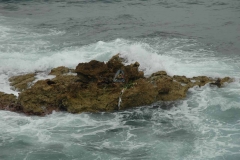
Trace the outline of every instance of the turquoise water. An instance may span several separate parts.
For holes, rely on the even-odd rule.
[[[163,69],[170,75],[185,75],[189,77],[203,75],[214,77],[231,76],[235,81],[226,85],[222,88],[211,87],[207,85],[201,88],[195,87],[190,89],[186,98],[175,102],[158,102],[149,106],[141,106],[129,110],[110,113],[84,113],[76,115],[60,112],[56,112],[45,117],[27,116],[21,114],[0,110],[0,160],[40,160],[44,159],[59,160],[88,160],[92,159],[101,160],[132,160],[136,159],[167,160],[206,160],[240,160],[240,78],[239,74],[240,66],[240,2],[236,0],[198,0],[192,1],[188,0],[132,1],[120,0],[116,1],[90,0],[92,1],[74,0],[64,1],[58,0],[48,1],[6,0],[0,2],[0,91],[17,95],[19,94],[9,86],[8,78],[15,75],[37,71],[42,71],[35,78],[40,79],[52,78],[47,75],[51,68],[64,65],[73,68],[80,62],[87,62],[93,59],[101,61],[106,61],[119,52],[130,63],[137,61],[140,63],[140,69],[148,76],[152,73]],[[173,107],[167,111],[155,106],[166,106]]]

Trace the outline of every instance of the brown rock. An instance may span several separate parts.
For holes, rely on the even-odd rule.
[[[72,75],[61,75],[63,76],[58,76],[55,78],[51,80],[47,79],[48,80],[40,80],[37,82],[30,88],[19,94],[19,98],[18,99],[20,103],[23,107],[23,111],[26,113],[31,114],[42,115],[52,111],[53,110],[62,110],[60,106],[62,98],[65,97],[65,93],[68,92],[68,86],[72,83],[74,83],[77,79],[77,77]],[[51,82],[51,84],[48,83]]]
[[[141,65],[137,62],[136,61],[133,65],[133,67],[139,67]]]
[[[158,76],[166,76],[167,75],[166,71],[160,71],[156,72],[151,75],[151,77]]]
[[[16,76],[12,77],[9,79],[10,83],[10,85],[14,87],[14,90],[21,91],[22,91],[28,88],[32,82],[36,79],[35,76],[37,74],[33,73],[28,73],[30,74]]]
[[[219,87],[221,87],[225,84],[223,83],[231,82],[234,80],[229,77],[226,77],[222,79],[219,78],[215,81],[209,84],[211,85],[215,85]]]
[[[160,76],[155,76],[155,84],[158,89],[158,95],[156,95],[156,99],[158,100],[169,101],[180,99],[185,97],[186,95],[186,91],[187,91],[186,87],[182,86],[180,82],[174,81],[173,82],[173,78],[167,75],[158,75]]]
[[[208,83],[210,83],[214,81],[212,78],[205,76],[200,76],[196,77],[190,78],[190,80],[194,80],[196,82],[193,83],[194,85],[203,86]]]
[[[225,83],[229,83],[234,81],[232,78],[228,77],[223,77],[225,78],[221,79],[221,81],[220,81],[223,87],[224,82]]]
[[[93,82],[91,81],[97,82],[98,79],[108,72],[108,70],[107,66],[104,62],[100,62],[95,60],[93,60],[88,63],[79,63],[75,70],[78,75],[82,81],[86,81]]]
[[[183,83],[187,84],[191,82],[190,79],[185,76],[179,76],[175,75],[174,74],[173,79],[181,83]]]
[[[0,92],[0,110],[8,110],[18,112],[22,112],[21,107],[17,102],[17,97],[15,95],[11,94],[6,94],[2,92]]]
[[[129,65],[122,67],[122,68],[126,76],[125,77],[126,82],[132,81],[142,78],[144,78],[144,74],[143,72],[138,70],[138,66],[140,65]],[[135,62],[135,64],[137,63],[139,62]]]
[[[122,102],[120,106],[120,109],[125,109],[140,106],[148,105],[156,101],[156,96],[158,93],[157,88],[145,79],[139,79],[134,82],[134,83],[131,88],[125,89],[125,90],[122,95]],[[118,98],[117,97],[116,102],[118,102]]]
[[[19,110],[26,114],[43,115],[51,113],[52,110],[65,111],[72,113],[90,112],[111,111],[120,109],[124,109],[151,104],[158,101],[172,101],[184,98],[186,97],[187,90],[195,85],[202,86],[208,83],[222,84],[231,78],[225,78],[217,80],[204,76],[189,78],[182,76],[170,76],[164,71],[160,71],[152,74],[149,78],[145,78],[143,72],[139,71],[138,68],[140,66],[138,62],[124,66],[123,63],[123,59],[117,55],[113,57],[106,63],[93,60],[88,63],[79,63],[76,68],[77,76],[71,75],[65,75],[70,71],[65,67],[59,67],[51,71],[51,74],[57,75],[55,78],[51,79],[37,81],[31,88],[26,89],[21,93],[19,95],[18,102]],[[118,69],[124,70],[125,82],[117,83],[113,83],[113,78]],[[6,106],[10,102],[5,100],[2,106]]]
[[[96,77],[96,75],[100,75],[106,73],[108,70],[107,66],[104,62],[100,62],[95,60],[91,60],[90,62],[86,63],[79,63],[77,67],[76,68],[76,73],[82,73],[80,74],[91,76]]]
[[[123,63],[124,59],[119,56],[119,54],[118,54],[114,56],[107,62],[107,66],[110,70],[110,72],[114,72],[114,73],[119,69],[120,69],[124,66]]]
[[[75,71],[75,70],[67,68],[68,67],[61,66],[60,67],[54,68],[53,68],[49,74],[50,75],[56,75],[57,76],[69,73],[74,73]]]
[[[123,59],[118,56],[120,55],[115,55],[106,63],[93,60],[88,63],[79,63],[75,70],[78,75],[80,83],[81,82],[85,82],[83,83],[91,82],[106,83],[110,83],[112,80],[116,72],[120,69],[124,71],[125,77],[124,77],[126,82],[136,80],[140,78],[144,78],[144,76],[143,72],[138,70],[138,68],[140,64],[136,62],[133,64],[125,66],[123,64]]]

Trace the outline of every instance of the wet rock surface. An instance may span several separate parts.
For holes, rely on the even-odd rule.
[[[49,75],[53,75],[57,76],[70,73],[74,73],[76,71],[73,69],[71,69],[64,66],[59,66],[61,67],[53,68],[49,74]]]
[[[20,93],[18,99],[13,95],[4,94],[0,92],[0,109],[2,109],[20,112],[30,115],[45,115],[50,113],[54,110],[59,111],[66,111],[72,113],[90,112],[113,111],[121,109],[126,109],[139,106],[149,105],[155,102],[162,101],[174,101],[180,99],[185,98],[187,93],[188,89],[194,86],[202,86],[208,84],[215,86],[222,87],[225,82],[230,82],[231,78],[227,77],[220,79],[214,79],[209,77],[203,76],[188,78],[184,76],[170,76],[164,71],[159,71],[152,74],[149,78],[144,77],[144,73],[138,69],[140,65],[138,62],[128,65],[123,64],[124,59],[115,54],[107,63],[106,63],[93,60],[87,63],[80,63],[77,65],[75,70],[62,66],[51,70],[50,75],[56,75],[54,79],[40,80],[30,87],[31,88],[26,87],[26,84],[33,81],[34,74],[23,75],[23,78],[16,83],[12,83],[12,85],[20,84],[24,82],[24,86]],[[113,79],[119,69],[124,72],[124,83],[114,83]],[[15,82],[12,77],[10,81]],[[76,75],[72,74],[73,72],[76,72]]]
[[[22,91],[28,88],[35,79],[35,75],[37,74],[33,73],[28,73],[30,74],[21,75],[12,77],[9,79],[10,85],[11,85],[13,90]]]
[[[2,92],[0,92],[0,109],[2,110],[6,110],[18,112],[22,112],[22,108],[20,104],[18,104],[17,99],[17,98],[15,95],[11,94],[6,94]]]

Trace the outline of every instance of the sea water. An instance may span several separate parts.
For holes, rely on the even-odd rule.
[[[70,0],[66,1],[60,0],[45,1],[37,0],[30,1],[24,0],[1,0],[0,5],[0,92],[19,94],[9,86],[8,79],[13,76],[39,71],[36,78],[41,79],[53,78],[47,75],[52,68],[60,66],[75,68],[78,63],[87,62],[93,59],[106,62],[114,55],[118,53],[127,60],[126,65],[138,61],[146,77],[159,70],[164,70],[170,75],[184,75],[188,77],[205,75],[215,78],[229,76],[235,80],[231,83],[226,83],[223,88],[212,87],[208,85],[201,87],[194,87],[189,90],[186,98],[172,102],[157,102],[149,106],[140,106],[129,110],[113,112],[71,114],[63,112],[55,112],[44,117],[28,116],[7,111],[0,111],[0,160],[70,160],[101,160],[138,160],[142,159],[153,160],[206,160],[240,160],[240,154],[240,15],[240,2],[236,0],[158,0],[148,1],[136,0],[132,1],[122,0],[109,1],[105,0]],[[170,110],[164,110],[155,106],[169,106]]]

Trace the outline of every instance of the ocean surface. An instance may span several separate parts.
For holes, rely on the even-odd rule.
[[[190,77],[203,75],[215,78],[228,76],[234,78],[234,82],[227,84],[221,88],[206,86],[200,88],[196,87],[190,89],[185,99],[172,102],[156,102],[161,105],[170,105],[172,109],[164,110],[150,106],[142,106],[124,111],[109,113],[92,113],[72,114],[61,112],[56,112],[45,117],[29,116],[7,111],[0,111],[0,160],[240,160],[240,0],[93,0],[0,0],[0,92],[19,94],[9,86],[8,77],[38,71],[37,79],[45,79],[50,77],[46,76],[52,68],[59,66],[66,66],[74,69],[79,62],[87,62],[93,59],[101,61],[107,61],[114,55],[119,53],[131,63],[136,61],[140,62],[140,69],[148,76],[152,73],[163,69],[170,75],[183,75]]]

